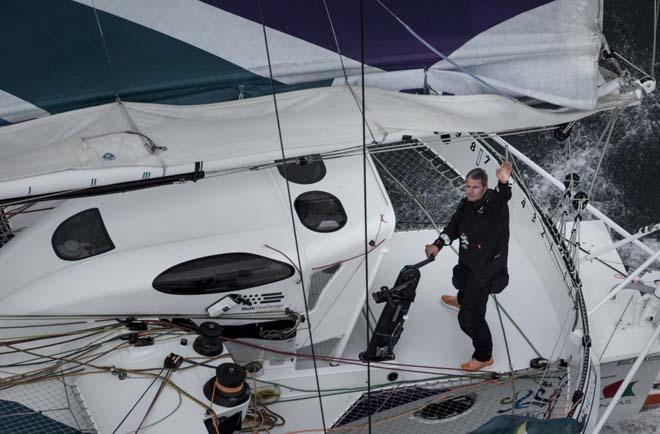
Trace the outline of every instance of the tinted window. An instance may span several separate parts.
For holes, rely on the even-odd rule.
[[[52,244],[57,256],[64,260],[79,260],[103,253],[115,248],[108,234],[98,209],[94,208],[83,211],[69,218],[59,225],[55,231],[52,238]]]
[[[294,205],[297,213],[302,223],[308,228],[314,231],[321,232],[331,232],[339,230],[346,224],[347,218],[346,214],[340,201],[334,196],[328,193],[319,191],[312,191],[301,194],[295,201]]]
[[[319,181],[326,175],[326,167],[319,154],[315,154],[307,157],[303,157],[295,161],[282,164],[282,160],[276,161],[278,170],[281,176],[292,182],[302,184],[311,184]],[[286,165],[286,175],[284,169]]]
[[[249,288],[274,282],[288,278],[294,274],[294,269],[291,265],[253,254],[243,253],[231,253],[204,257],[182,263],[168,269],[154,279],[153,286],[156,290],[172,294],[205,294],[226,292]]]

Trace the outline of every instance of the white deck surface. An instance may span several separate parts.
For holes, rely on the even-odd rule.
[[[451,271],[457,260],[456,254],[449,248],[445,248],[434,262],[422,268],[420,281],[415,302],[411,306],[401,339],[395,349],[396,361],[402,363],[458,368],[462,362],[469,360],[473,351],[471,340],[460,330],[456,311],[441,305],[440,295],[457,293],[451,283]],[[510,242],[509,273],[511,278],[510,284],[498,297],[501,304],[544,357],[549,357],[557,339],[563,318],[559,319],[553,309],[542,282],[526,259],[524,252],[517,245],[513,233]],[[435,231],[396,232],[388,246],[389,251],[381,267],[382,271],[373,287],[392,286],[400,269],[405,265],[424,260],[423,252],[425,244],[432,242],[436,237]],[[514,369],[529,368],[529,361],[538,356],[502,312],[505,330]],[[504,338],[495,303],[491,297],[487,310],[487,320],[493,337],[495,365],[489,369],[501,372],[510,370]],[[365,349],[364,334],[358,331],[346,350],[348,358]],[[370,299],[371,305],[374,310],[377,305]]]
[[[628,357],[635,357],[644,347],[653,332],[654,327],[652,323],[645,320],[635,321],[635,311],[643,301],[637,291],[623,289],[617,296],[606,303],[589,318],[591,336],[596,357],[603,363]],[[580,274],[582,281],[585,300],[588,311],[600,302],[624,277],[597,260],[589,262],[580,261]],[[580,230],[583,248],[590,251],[599,249],[613,243],[604,224],[596,221],[582,222]],[[612,250],[599,256],[600,259],[618,270],[626,271],[616,250]],[[650,354],[660,352],[660,344],[656,343],[651,349]]]

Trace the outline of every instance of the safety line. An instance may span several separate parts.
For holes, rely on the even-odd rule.
[[[521,328],[498,300],[494,298],[497,308],[502,310],[502,311],[516,329],[520,333],[523,338],[538,357],[543,357],[540,353],[530,340],[522,330]]]
[[[365,47],[364,21],[365,19],[364,0],[360,0],[360,36],[361,68],[362,124],[362,139],[363,201],[364,245],[365,283],[365,306],[367,315],[365,319],[367,324],[365,328],[366,334],[366,345],[369,345],[371,337],[371,331],[369,325],[370,310],[369,297],[368,239],[367,188],[367,157],[366,134],[366,117],[365,108],[366,102],[364,77]],[[371,360],[367,358],[367,408],[371,408]],[[368,433],[372,434],[372,412],[368,413]]]
[[[332,33],[336,48],[337,52],[341,65],[343,73],[345,86],[347,86],[359,110],[363,111],[364,109],[361,104],[354,90],[349,82],[348,77],[340,47],[334,26],[328,6],[326,0],[323,0],[324,7],[326,12]],[[369,125],[367,125],[373,143],[377,142],[375,137]],[[362,81],[363,88],[364,86],[364,78]],[[364,66],[364,58],[361,65]]]
[[[95,0],[92,0],[92,5],[97,25],[100,35],[109,72],[111,83],[113,87],[115,95],[115,99],[120,102],[120,98],[118,88],[115,77],[114,71],[112,65],[106,40],[101,24],[97,9],[95,4]]]
[[[500,307],[495,294],[491,294],[492,298],[495,300],[496,308],[500,325],[503,335],[508,362],[510,370],[510,375],[512,376],[514,372],[513,364],[512,363],[508,341],[505,329],[500,310]],[[515,386],[515,382],[512,377],[511,381],[512,395],[514,398],[517,396]],[[513,399],[511,403],[511,413],[514,414],[515,406],[515,399]]]
[[[458,64],[434,47],[419,35],[409,26],[383,3],[381,0],[375,0],[396,20],[414,37],[421,43],[434,53],[455,67],[468,75],[491,90],[496,94],[513,101],[517,101],[514,98],[500,91],[496,88],[462,66]]]
[[[610,143],[611,137],[617,120],[623,109],[619,108],[614,111],[610,120],[606,126],[607,136],[598,164],[588,191],[587,197],[591,198],[592,191],[594,186],[607,150]]]
[[[657,33],[658,15],[660,7],[659,6],[659,0],[654,0],[653,27],[653,36],[651,56],[650,72],[651,78],[655,78],[655,61],[656,53]]]
[[[299,270],[301,270],[301,287],[306,316],[308,324],[308,331],[312,355],[315,356],[315,351],[313,338],[311,321],[309,313],[307,296],[305,288],[305,283],[302,277],[302,268],[300,250],[296,227],[293,207],[291,199],[291,192],[288,174],[287,164],[282,164],[287,192],[289,208]],[[278,109],[276,93],[266,29],[261,0],[257,0],[261,20],[267,58],[276,120],[282,159],[286,162],[286,158]],[[313,357],[313,363],[323,429],[326,433],[326,425],[320,386],[316,357]]]

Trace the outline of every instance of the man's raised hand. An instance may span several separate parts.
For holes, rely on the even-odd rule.
[[[508,161],[503,161],[502,166],[496,169],[496,176],[501,183],[503,184],[507,184],[509,180],[512,170],[512,166],[510,162]]]

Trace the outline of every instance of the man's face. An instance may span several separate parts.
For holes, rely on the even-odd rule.
[[[482,199],[484,195],[487,190],[487,186],[483,185],[480,180],[470,179],[472,178],[467,178],[465,183],[466,187],[466,196],[468,201],[472,202],[476,202]]]

